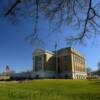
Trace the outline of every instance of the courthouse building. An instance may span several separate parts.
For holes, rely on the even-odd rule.
[[[86,75],[85,59],[83,55],[78,52],[78,51],[73,48],[69,47],[66,47],[68,48],[64,48],[56,51],[49,51],[40,49],[36,49],[33,54],[33,69],[34,77],[39,78],[60,78],[75,79],[86,79],[87,73]]]

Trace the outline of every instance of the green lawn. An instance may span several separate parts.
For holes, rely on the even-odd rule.
[[[100,100],[100,80],[72,80],[56,79],[49,79],[45,80],[39,80],[27,81],[22,83],[10,82],[4,83],[0,83],[0,100]]]

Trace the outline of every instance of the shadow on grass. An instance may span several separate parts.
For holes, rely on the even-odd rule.
[[[94,83],[90,83],[96,85],[100,85],[100,82],[92,82]]]

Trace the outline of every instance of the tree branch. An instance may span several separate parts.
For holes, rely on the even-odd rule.
[[[72,42],[78,40],[80,40],[81,41],[86,35],[88,22],[89,21],[90,11],[92,7],[92,0],[90,0],[89,3],[89,5],[88,10],[86,15],[88,16],[86,17],[83,29],[83,32],[76,37],[73,37],[73,36],[69,38],[69,37],[66,39],[67,41]]]
[[[18,4],[21,3],[21,0],[16,0],[16,2],[12,5],[11,6],[6,12],[4,15],[7,16],[10,14],[12,14],[10,13],[14,10],[12,9],[15,9]]]

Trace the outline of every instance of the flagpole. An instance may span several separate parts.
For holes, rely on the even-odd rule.
[[[55,48],[56,60],[56,73],[58,73],[58,61],[57,50],[57,42],[55,42]]]

